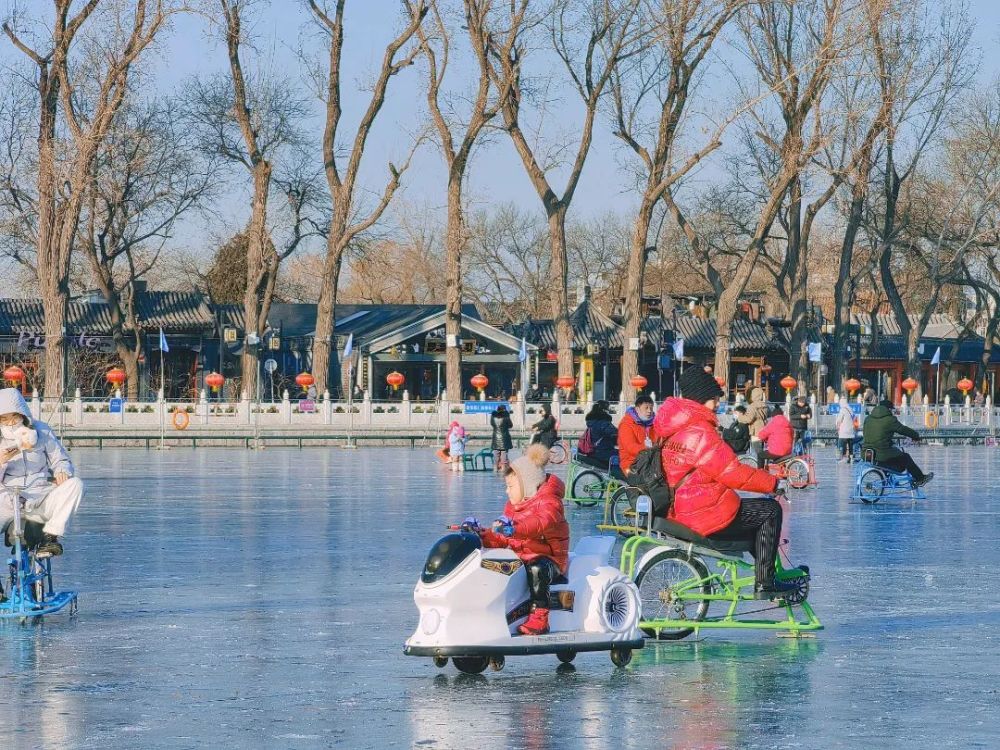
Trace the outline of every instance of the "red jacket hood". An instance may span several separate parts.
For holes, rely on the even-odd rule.
[[[655,416],[654,426],[657,437],[663,439],[669,438],[682,429],[690,428],[695,423],[702,422],[716,429],[718,424],[715,413],[702,404],[689,399],[670,397],[665,400]]]

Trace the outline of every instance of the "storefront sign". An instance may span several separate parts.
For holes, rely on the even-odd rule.
[[[503,401],[466,401],[464,404],[464,414],[487,414],[491,413],[501,405],[510,411],[510,407],[509,402]]]
[[[79,336],[68,337],[67,342],[69,346],[105,353],[112,353],[114,349],[113,341],[108,337],[92,336],[82,332]],[[19,334],[16,347],[18,351],[42,350],[46,348],[46,339],[44,333],[23,331]]]
[[[120,414],[123,412],[123,408],[124,398],[111,398],[109,401],[109,413],[114,414]]]

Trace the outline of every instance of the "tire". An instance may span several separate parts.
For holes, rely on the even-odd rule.
[[[615,492],[611,499],[611,517],[612,521],[615,526],[627,526],[634,525],[634,512],[632,501],[627,492],[627,488],[623,487]]]
[[[557,659],[563,664],[568,664],[572,663],[576,656],[576,652],[570,651],[560,651],[556,653]]]
[[[872,504],[877,503],[884,493],[886,484],[886,478],[882,471],[876,468],[868,468],[861,475],[858,482],[858,493],[861,500],[867,504]]]
[[[438,668],[443,668],[447,665],[448,661],[448,657],[440,656],[434,656],[433,659],[434,666]]]
[[[571,497],[578,505],[590,507],[598,503],[603,497],[605,490],[605,481],[601,475],[591,470],[582,470],[575,475],[571,488]]]
[[[616,667],[622,668],[628,665],[632,658],[632,650],[627,648],[615,648],[610,651],[610,658]]]
[[[748,454],[739,454],[738,459],[739,463],[753,468],[757,468],[757,461],[756,457]]]
[[[786,475],[790,486],[796,489],[802,489],[809,485],[809,466],[805,460],[796,458],[788,462],[786,466]]]
[[[490,665],[490,659],[484,656],[469,656],[465,657],[452,657],[452,661],[457,669],[461,672],[467,674],[480,674]]]
[[[561,441],[554,443],[550,450],[550,463],[559,464],[565,463],[568,457],[567,451],[565,446]]]
[[[674,586],[692,579],[703,579],[701,585],[693,590],[698,590],[707,595],[712,590],[710,585],[705,579],[710,575],[707,568],[699,557],[690,557],[683,550],[671,549],[659,553],[640,570],[635,580],[639,592],[642,620],[669,619],[688,619],[701,622],[706,616],[709,608],[709,601],[705,600],[680,603],[680,609],[668,600],[664,600]],[[680,628],[657,631],[651,628],[643,628],[643,632],[650,638],[665,640],[679,640],[691,634],[694,628]]]

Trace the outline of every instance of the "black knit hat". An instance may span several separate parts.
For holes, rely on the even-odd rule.
[[[679,385],[682,397],[703,404],[712,399],[719,399],[725,395],[713,376],[702,369],[697,367],[688,367],[679,379]]]

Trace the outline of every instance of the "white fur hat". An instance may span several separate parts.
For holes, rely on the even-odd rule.
[[[511,468],[520,481],[524,497],[528,498],[536,494],[539,488],[545,481],[545,473],[544,468],[549,459],[549,449],[542,445],[537,443],[530,446],[523,455],[510,463]]]

